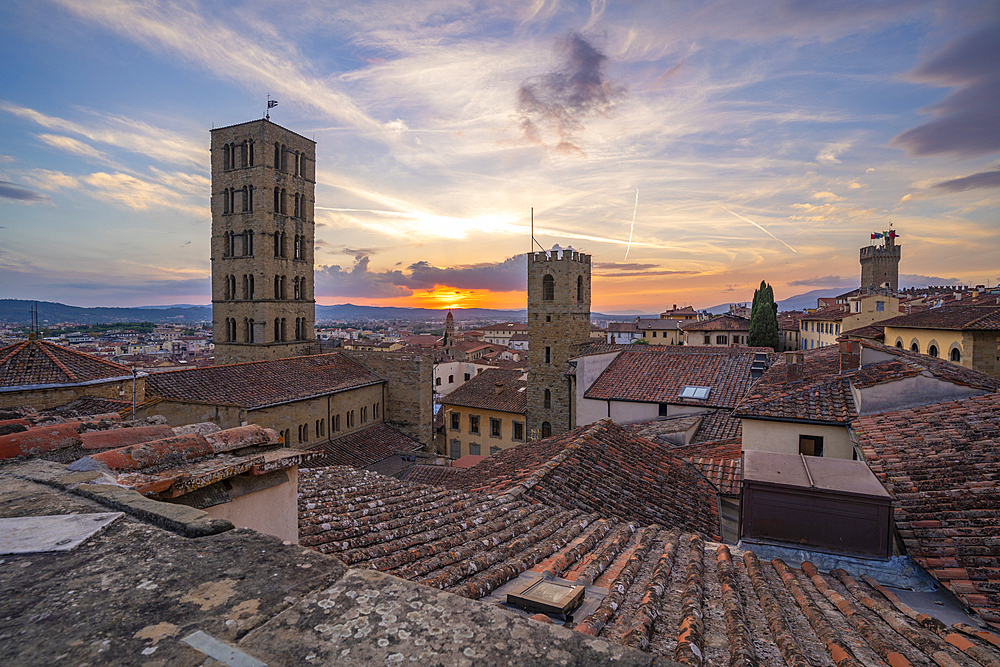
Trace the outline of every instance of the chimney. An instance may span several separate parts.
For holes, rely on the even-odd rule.
[[[677,304],[673,304],[673,310],[676,311],[677,309]]]
[[[497,396],[498,395],[503,391],[504,384],[501,382],[496,382],[494,386],[494,392]]]
[[[800,352],[785,352],[785,361],[787,373],[786,380],[788,382],[798,381],[802,378],[804,362],[804,355]]]
[[[860,368],[861,364],[861,346],[859,341],[842,338],[838,340],[840,359],[840,372],[842,373],[846,371]]]

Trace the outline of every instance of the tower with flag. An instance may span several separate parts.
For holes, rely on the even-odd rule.
[[[889,230],[871,233],[871,239],[873,243],[860,249],[861,277],[861,290],[890,289],[894,292],[898,291],[898,268],[901,255],[901,247],[896,244],[897,232],[890,226]],[[873,242],[881,241],[880,245]]]

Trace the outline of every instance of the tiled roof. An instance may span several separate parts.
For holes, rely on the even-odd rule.
[[[633,434],[609,420],[603,420],[553,437],[503,450],[470,469],[451,475],[441,482],[449,488],[478,493],[493,493],[521,488],[531,498],[547,503],[631,519],[689,528],[710,536],[718,533],[718,515],[714,491],[685,463],[670,455],[666,449]]]
[[[674,447],[681,445],[674,434],[681,434],[693,427],[697,427],[691,440],[692,444],[730,439],[740,437],[742,432],[742,419],[733,416],[731,409],[715,409],[702,412],[627,424],[623,425],[627,430],[651,441]]]
[[[728,354],[708,352],[701,354],[688,351],[653,354],[643,351],[625,351],[618,355],[585,393],[585,398],[591,399],[696,405],[710,407],[733,407],[752,383],[750,368],[753,362],[755,348],[725,348]],[[712,387],[708,397],[702,400],[680,398],[681,389],[689,385]]]
[[[986,620],[1000,627],[1000,394],[989,394],[972,398],[863,417],[853,424],[869,467],[893,495],[896,525],[910,555]]]
[[[632,322],[610,322],[607,327],[607,332],[618,332],[623,333],[638,332],[639,328],[633,320]]]
[[[383,423],[377,423],[372,426],[331,440],[310,448],[311,452],[322,453],[310,463],[315,466],[347,465],[359,468],[364,468],[395,455],[400,451],[417,451],[423,448],[421,444],[389,426]]]
[[[874,324],[868,325],[854,329],[849,330],[844,332],[844,335],[854,338],[861,338],[880,341],[884,338],[884,326],[882,322]]]
[[[413,483],[422,484],[433,486],[446,486],[445,481],[454,474],[461,472],[461,469],[450,467],[452,466],[440,465],[417,464],[410,467],[399,476],[399,478]]]
[[[846,424],[857,418],[858,414],[851,387],[863,388],[928,373],[945,382],[991,391],[1000,389],[999,380],[943,360],[863,341],[862,345],[891,355],[895,358],[840,372],[840,351],[836,345],[803,352],[804,363],[799,380],[786,381],[788,368],[783,361],[772,365],[735,408],[734,413],[741,417],[788,419],[802,419]]]
[[[800,320],[817,321],[839,321],[850,315],[846,306],[840,305],[837,305],[825,308],[809,313],[804,314]]]
[[[670,453],[688,462],[706,477],[720,493],[730,495],[739,495],[740,491],[742,466],[742,439],[738,437],[726,440],[693,444],[672,449]]]
[[[525,373],[518,369],[487,368],[481,373],[472,378],[440,400],[441,404],[445,405],[486,409],[521,414],[526,412],[526,380],[522,379]]]
[[[750,327],[750,319],[728,314],[723,315],[702,321],[692,321],[682,323],[680,328],[686,331],[749,331]]]
[[[75,384],[89,381],[131,376],[132,371],[129,367],[41,340],[35,340],[16,343],[0,348],[0,386],[4,388],[37,385],[64,384]]]
[[[993,306],[980,306],[952,305],[899,316],[879,322],[882,327],[887,326],[905,328],[962,330],[970,329],[979,330],[1000,330],[1000,308]]]
[[[769,562],[750,552],[709,542],[694,533],[528,500],[521,496],[467,493],[411,483],[341,467],[311,469],[300,474],[300,544],[337,557],[353,568],[376,570],[493,605],[506,602],[506,584],[548,574],[588,588],[591,606],[574,614],[564,628],[629,646],[687,665],[858,667],[862,665],[962,665],[993,664],[996,636],[967,626],[951,628],[930,617],[917,615],[873,579],[841,570],[821,574],[808,562],[799,570],[778,559]],[[511,663],[517,663],[517,642],[498,636],[512,647]]]
[[[325,354],[166,372],[150,375],[146,380],[147,391],[171,400],[193,403],[232,405],[253,409],[278,403],[304,399],[384,382],[380,377],[339,353]]]
[[[706,414],[692,440],[692,444],[702,443],[739,438],[742,434],[742,419],[733,416],[732,410],[724,409],[719,409]]]

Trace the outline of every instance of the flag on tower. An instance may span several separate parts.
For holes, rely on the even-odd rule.
[[[267,104],[267,108],[270,109],[275,107],[279,104],[277,100],[268,100]]]
[[[874,232],[871,235],[871,239],[880,239],[884,236],[883,235],[882,233]]]

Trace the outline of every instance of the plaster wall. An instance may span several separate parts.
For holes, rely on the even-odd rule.
[[[229,520],[237,527],[246,527],[298,544],[298,508],[297,504],[298,488],[298,467],[291,467],[285,471],[288,475],[290,481],[263,490],[236,497],[230,502],[208,507],[204,509],[211,517]]]
[[[524,428],[525,414],[507,412],[462,406],[451,406],[444,403],[441,409],[445,411],[444,419],[446,440],[445,447],[445,454],[452,456],[452,446],[455,441],[459,442],[461,457],[473,453],[470,448],[470,444],[478,444],[480,448],[479,455],[490,455],[492,448],[506,449],[524,443],[527,432]],[[501,436],[497,437],[491,435],[491,419],[499,419],[501,424]],[[469,415],[479,416],[479,434],[471,433]],[[522,440],[513,440],[513,422],[522,424]],[[459,428],[456,430],[451,427],[452,414],[459,414]]]
[[[847,459],[853,459],[853,446],[846,426],[822,425],[788,422],[782,422],[742,418],[742,447],[744,451],[752,450],[794,455],[799,455],[799,435],[823,436],[824,457]]]

